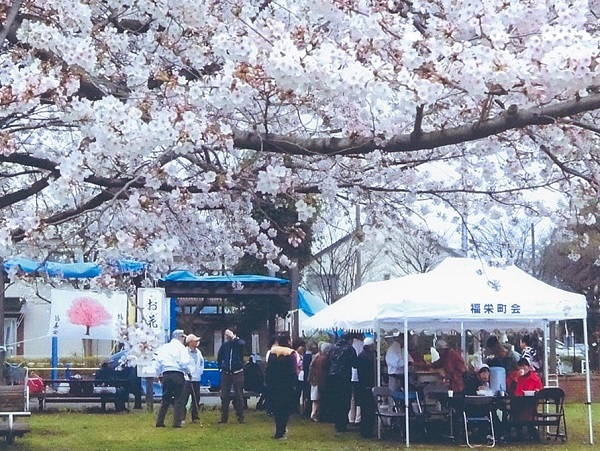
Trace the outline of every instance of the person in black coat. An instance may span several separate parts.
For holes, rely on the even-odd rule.
[[[268,408],[273,414],[275,422],[275,433],[273,438],[278,439],[286,439],[287,425],[289,417],[297,399],[295,388],[298,379],[297,366],[297,358],[296,353],[291,347],[291,341],[288,332],[278,334],[275,345],[271,348],[267,362],[265,379],[266,385],[266,392]]]
[[[329,354],[329,367],[327,379],[327,389],[329,393],[329,399],[332,417],[335,427],[336,432],[346,432],[348,424],[348,415],[350,408],[352,391],[351,386],[351,368],[356,366],[356,361],[357,355],[356,351],[352,346],[352,340],[347,333],[339,340],[331,350]]]
[[[356,365],[358,373],[357,402],[361,409],[360,433],[362,437],[369,438],[374,437],[374,431],[376,423],[376,409],[372,389],[375,385],[376,378],[375,374],[376,368],[376,353],[374,349],[374,342],[371,337],[365,338],[362,352],[357,356]]]

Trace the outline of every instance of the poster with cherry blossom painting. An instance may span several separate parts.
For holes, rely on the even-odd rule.
[[[49,329],[50,336],[114,340],[118,338],[118,325],[126,321],[128,296],[123,292],[100,293],[82,290],[66,290],[52,289],[51,294],[51,313]]]

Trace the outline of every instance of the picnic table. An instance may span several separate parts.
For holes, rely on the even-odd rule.
[[[119,402],[123,395],[119,393],[119,389],[127,389],[129,382],[128,380],[117,380],[113,379],[107,380],[83,379],[66,379],[43,379],[44,390],[37,394],[39,406],[39,411],[43,411],[47,403],[100,403],[102,411],[106,411],[106,404],[112,402]]]

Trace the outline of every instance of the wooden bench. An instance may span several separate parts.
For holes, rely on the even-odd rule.
[[[16,417],[30,416],[28,409],[29,400],[28,397],[27,387],[23,385],[10,385],[8,386],[0,386],[0,416],[2,420],[0,423],[0,435],[5,437],[7,443],[13,443],[15,437],[21,437],[31,430],[28,423],[16,421]]]
[[[44,379],[44,391],[36,395],[38,399],[39,407],[39,411],[43,411],[47,403],[100,403],[102,411],[106,411],[106,403],[112,403],[119,402],[121,395],[117,393],[117,388],[123,388],[128,386],[129,381],[125,380],[99,380],[77,379]]]

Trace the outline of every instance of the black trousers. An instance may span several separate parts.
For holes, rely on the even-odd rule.
[[[376,417],[376,407],[371,387],[367,387],[359,385],[357,392],[358,398],[358,402],[361,408],[361,412],[360,433],[362,437],[369,438],[373,437],[375,433]]]
[[[184,374],[176,371],[168,371],[162,374],[162,385],[163,389],[162,400],[157,419],[156,425],[160,426],[164,425],[164,421],[168,410],[171,404],[174,404],[173,427],[181,427],[182,422],[185,415],[185,406],[187,399],[183,394],[185,381]]]
[[[198,421],[199,419],[200,388],[200,381],[186,381],[185,383],[184,396],[187,404],[190,395],[192,396],[192,400],[190,410],[191,417],[192,421]],[[185,419],[185,412],[184,417]]]
[[[221,372],[221,379],[220,383],[221,389],[220,395],[221,399],[221,422],[228,422],[230,397],[230,391],[233,387],[234,392],[233,405],[239,422],[244,420],[244,397],[243,393],[244,381],[244,374],[241,372],[234,374],[228,374],[224,372]]]
[[[332,418],[335,426],[335,430],[339,432],[343,432],[347,430],[348,422],[348,414],[350,409],[352,392],[350,377],[340,376],[335,376],[333,377],[329,377],[327,383],[327,388],[331,393],[331,398],[330,396]]]

